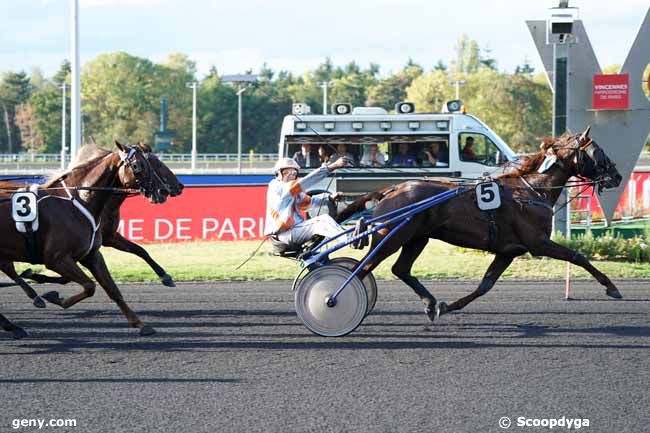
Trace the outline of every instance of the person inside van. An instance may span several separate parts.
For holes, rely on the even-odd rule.
[[[364,153],[363,157],[361,160],[361,166],[368,167],[383,167],[386,163],[384,155],[380,152],[377,144],[373,143],[374,144],[370,144]]]
[[[331,155],[328,162],[332,163],[340,159],[344,159],[355,165],[356,165],[356,159],[352,153],[348,152],[348,145],[345,143],[339,143],[336,148],[336,152]]]
[[[301,146],[301,151],[296,152],[293,156],[293,159],[298,163],[301,168],[316,168],[320,167],[321,163],[317,155],[311,152],[311,143],[303,143]]]
[[[465,145],[462,150],[461,155],[461,159],[465,161],[474,161],[478,160],[478,158],[475,153],[473,147],[474,143],[474,139],[472,136],[468,136],[465,141]]]
[[[417,159],[415,155],[409,151],[409,143],[399,143],[398,148],[398,154],[393,156],[390,164],[391,166],[406,167],[415,167],[419,165]]]
[[[426,159],[424,162],[425,165],[429,165],[433,167],[439,166],[447,167],[449,166],[448,153],[447,147],[445,142],[435,141],[430,144],[429,148],[425,152]]]
[[[322,144],[321,144],[318,149],[318,157],[320,161],[321,164],[326,163],[328,162],[330,157],[328,153],[326,145]]]

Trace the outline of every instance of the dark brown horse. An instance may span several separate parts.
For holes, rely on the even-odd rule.
[[[155,333],[154,329],[144,324],[125,302],[118,288],[110,275],[99,249],[102,242],[102,234],[97,225],[104,209],[114,192],[126,189],[135,189],[155,203],[163,203],[169,194],[147,158],[145,150],[140,146],[125,147],[116,142],[118,150],[90,160],[45,183],[42,190],[38,192],[39,227],[34,236],[38,257],[36,261],[67,279],[79,283],[84,288],[81,292],[64,299],[56,292],[45,293],[43,298],[63,308],[68,308],[94,294],[96,284],[78,266],[78,262],[88,269],[109,296],[119,307],[127,319],[130,326],[139,328],[141,336]],[[6,263],[35,261],[23,236],[17,231],[11,216],[11,200],[5,199],[0,202],[0,263]],[[0,315],[0,327],[13,333],[15,338],[23,338],[27,333]]]
[[[128,194],[114,194],[109,200],[101,216],[102,246],[111,247],[129,253],[134,254],[144,260],[154,271],[158,275],[165,286],[171,287],[175,286],[174,280],[148,253],[144,248],[125,238],[118,232],[120,217],[120,208]],[[151,165],[155,173],[160,179],[162,184],[172,197],[181,195],[184,186],[167,166],[160,161],[148,145],[139,143]],[[19,276],[30,279],[40,283],[50,283],[65,284],[71,281],[62,277],[52,277],[32,272],[29,268]],[[83,153],[77,157],[78,165],[89,159],[108,154],[107,150],[95,146],[85,145]],[[20,285],[20,281],[13,279]]]
[[[413,289],[425,305],[425,311],[431,320],[450,311],[459,310],[478,297],[487,293],[514,258],[528,252],[535,256],[546,256],[570,262],[585,269],[600,283],[606,287],[606,295],[621,299],[621,294],[609,278],[599,271],[581,254],[553,242],[550,238],[552,226],[553,206],[567,181],[574,176],[592,181],[600,188],[611,188],[620,185],[621,177],[612,162],[598,145],[589,139],[589,127],[583,134],[543,140],[541,152],[526,161],[517,171],[495,178],[499,186],[501,205],[497,210],[483,211],[477,207],[477,197],[473,187],[460,195],[418,214],[388,241],[357,275],[361,279],[386,258],[401,248],[401,252],[391,271]],[[495,256],[477,289],[470,294],[448,305],[443,302],[437,303],[435,298],[411,273],[413,263],[424,249],[431,237],[459,246],[493,252]],[[374,216],[381,215],[457,187],[455,183],[435,181],[412,181],[371,193],[359,198],[339,215],[338,220],[342,221],[362,209],[369,200],[378,201]],[[385,228],[372,235],[371,249],[375,247],[389,231]]]

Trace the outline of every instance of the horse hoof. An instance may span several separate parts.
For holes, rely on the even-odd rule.
[[[431,322],[434,322],[436,317],[436,310],[435,305],[431,305],[433,306],[429,306],[425,307],[424,311],[427,316]]]
[[[435,309],[436,317],[437,318],[438,318],[448,312],[448,307],[446,303],[444,302],[439,302],[436,306],[436,311]]]
[[[29,268],[25,270],[19,275],[22,278],[27,279],[31,279],[32,275],[33,277],[33,272],[31,268]]]
[[[37,297],[33,298],[33,305],[37,308],[46,308],[46,304],[44,300],[39,296],[35,296]]]
[[[144,325],[140,330],[140,336],[149,336],[155,334],[156,332],[154,328],[148,325]]]
[[[165,274],[161,279],[162,284],[168,287],[176,287],[175,283],[173,279],[169,274]]]
[[[615,299],[622,299],[623,297],[619,290],[616,288],[609,288],[607,289],[606,290],[606,295],[611,297]]]
[[[21,328],[16,326],[12,331],[13,337],[14,339],[18,340],[29,336],[29,335],[25,330]]]
[[[49,302],[57,305],[61,305],[62,299],[57,291],[51,291],[46,293],[41,296],[43,298]]]

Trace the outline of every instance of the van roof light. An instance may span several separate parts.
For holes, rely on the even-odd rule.
[[[309,105],[304,103],[294,103],[292,106],[292,114],[297,115],[302,115],[309,114],[311,113],[311,109]]]
[[[452,113],[461,111],[462,104],[462,100],[451,100],[446,102],[443,106],[441,111],[444,113]]]

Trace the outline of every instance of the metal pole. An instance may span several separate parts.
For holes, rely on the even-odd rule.
[[[566,132],[566,128],[568,116],[567,106],[568,90],[568,43],[557,43],[553,45],[554,59],[554,80],[553,111],[553,136],[558,137]],[[554,215],[553,222],[553,232],[567,233],[567,227],[569,223],[564,212],[559,212]],[[560,195],[556,203],[556,207],[564,206],[568,199],[566,187]]]
[[[62,124],[61,147],[61,168],[62,170],[66,168],[66,144],[67,140],[66,133],[66,101],[66,88],[67,84],[65,82],[61,85],[62,91]]]
[[[331,81],[327,81],[323,82],[318,81],[316,84],[323,89],[323,115],[327,114],[327,108],[328,92],[328,88],[333,86],[335,84]]]
[[[570,283],[571,273],[571,264],[568,260],[566,263],[565,290],[565,300],[571,300],[570,293],[571,281]],[[566,238],[569,242],[571,238],[571,215],[570,202],[566,207]],[[564,191],[567,195],[568,199],[568,188],[565,188]]]
[[[247,87],[243,87],[237,91],[238,99],[238,174],[242,174],[242,140],[241,142],[242,136],[242,95],[246,88]]]
[[[456,95],[455,93],[456,100],[461,99],[459,98],[460,90],[460,82],[461,81],[457,80],[455,82],[455,89]]]
[[[79,49],[79,4],[78,0],[71,0],[72,18],[72,25],[73,29],[72,33],[71,60],[71,73],[72,77],[71,86],[71,138],[70,153],[71,159],[75,157],[79,149],[81,141],[81,117],[80,94],[80,72]]]
[[[192,83],[193,97],[193,108],[192,142],[191,167],[192,172],[196,169],[197,149],[197,92],[198,82]]]

